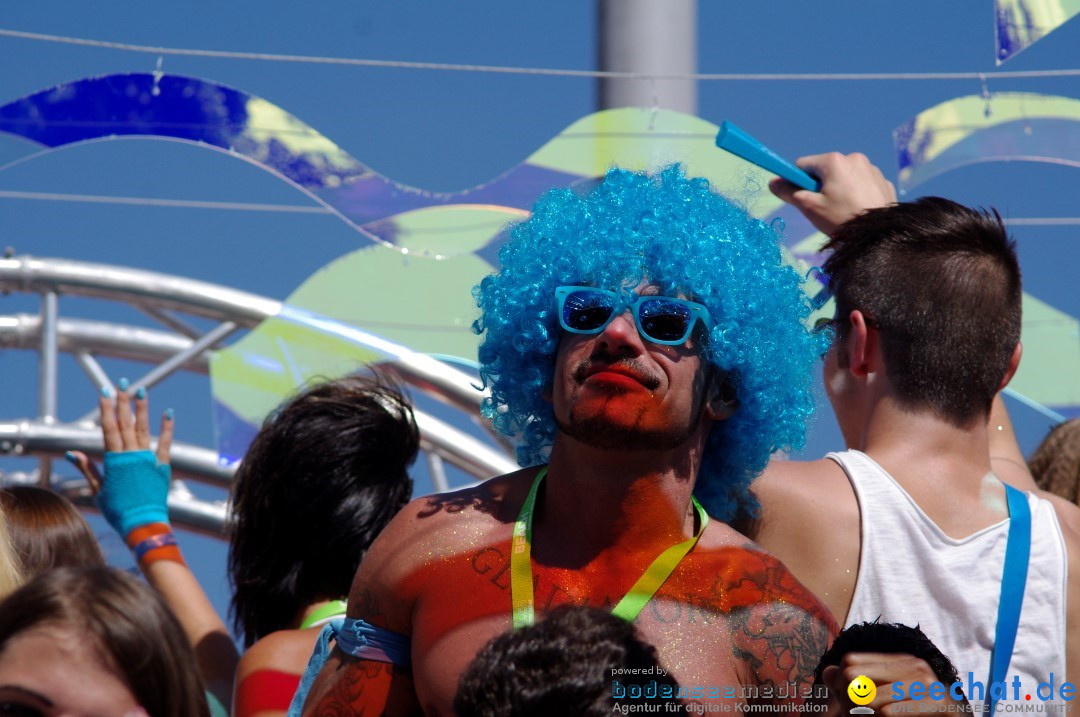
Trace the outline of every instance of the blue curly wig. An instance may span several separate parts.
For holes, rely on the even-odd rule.
[[[612,168],[598,185],[583,195],[566,188],[548,191],[536,202],[531,218],[516,225],[499,253],[502,270],[485,278],[473,291],[481,313],[472,328],[485,336],[479,350],[482,380],[490,392],[483,411],[500,432],[519,438],[518,459],[522,466],[546,462],[556,431],[552,405],[542,398],[551,387],[560,334],[554,290],[559,285],[592,285],[610,289],[633,288],[646,279],[671,296],[682,292],[706,306],[715,322],[705,349],[707,360],[732,377],[739,405],[731,419],[716,423],[709,437],[694,493],[712,516],[730,521],[741,509],[753,514],[757,507],[747,490],[775,450],[802,447],[806,421],[813,409],[812,372],[828,340],[807,330],[806,320],[812,310],[796,270],[782,264],[777,234],[771,227],[712,190],[707,179],[686,177],[677,164],[654,175]]]

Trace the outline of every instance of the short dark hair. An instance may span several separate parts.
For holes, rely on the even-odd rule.
[[[948,687],[959,680],[957,670],[950,660],[919,628],[897,623],[883,623],[876,621],[851,625],[839,633],[829,648],[822,656],[814,672],[815,684],[823,683],[822,675],[826,667],[838,665],[845,654],[852,652],[906,653],[926,661],[940,682]]]
[[[931,411],[961,428],[987,416],[1021,334],[1021,275],[1014,247],[997,212],[974,210],[940,197],[926,197],[913,201],[870,210],[841,225],[824,249],[833,251],[823,265],[835,295],[841,336],[845,335],[847,313],[860,309],[880,332],[887,374],[895,389],[896,399],[906,408]]]
[[[413,484],[406,470],[418,454],[419,434],[410,404],[388,377],[350,376],[311,387],[269,416],[245,455],[234,477],[232,500],[232,538],[228,564],[234,591],[232,606],[236,626],[249,646],[268,633],[287,628],[300,609],[316,601],[346,597],[361,559],[377,535],[410,498]]]
[[[94,647],[103,664],[123,680],[150,717],[209,717],[208,704],[193,650],[181,626],[156,592],[130,575],[115,568],[102,566],[86,568],[62,567],[42,573],[7,597],[0,605],[0,652],[14,636],[50,624],[74,630]],[[61,673],[64,667],[57,664],[56,669]]]
[[[12,545],[18,557],[25,578],[30,578],[44,571],[63,566],[80,567],[105,565],[105,559],[94,532],[72,502],[63,496],[41,486],[11,486],[0,490],[0,505],[6,517]]]
[[[480,652],[462,675],[454,703],[457,717],[545,717],[552,715],[603,717],[611,713],[615,704],[612,681],[618,677],[613,668],[648,670],[649,679],[671,687],[673,695],[678,693],[678,683],[667,674],[657,674],[658,659],[655,648],[637,638],[633,624],[598,608],[563,605],[552,610],[538,623],[494,638]],[[675,701],[671,699],[642,698],[634,704]],[[623,682],[639,684],[642,678],[639,673]]]

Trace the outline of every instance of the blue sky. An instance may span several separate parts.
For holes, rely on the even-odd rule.
[[[44,0],[3,3],[1,28],[150,45],[304,55],[595,70],[596,10],[587,0],[557,0],[541,4],[400,2],[114,2],[101,5]],[[169,56],[161,70],[214,80],[261,96],[297,116],[375,170],[397,181],[430,190],[457,190],[481,183],[514,166],[572,122],[596,109],[594,79],[367,68]],[[989,91],[1017,90],[1080,97],[1080,78],[994,80],[993,10],[986,0],[808,3],[792,0],[735,4],[699,0],[699,72],[987,72]],[[363,243],[354,232],[332,216],[102,205],[0,198],[1,243],[22,253],[136,266],[219,283],[282,299],[319,267]],[[921,110],[951,98],[982,91],[977,80],[889,82],[701,82],[698,115],[715,123],[730,118],[788,157],[828,150],[863,151],[892,178],[896,172],[891,131]],[[312,203],[294,189],[250,164],[181,144],[132,140],[94,143],[61,150],[0,173],[0,190],[288,204]],[[1077,217],[1077,168],[1003,162],[956,170],[919,187],[919,194],[940,194],[969,204],[992,205],[1009,217]],[[106,73],[153,71],[157,56],[0,37],[0,104],[65,81]],[[1080,261],[1077,227],[1015,227],[1027,291],[1074,316],[1080,313],[1074,273]],[[153,394],[156,407],[175,406],[181,440],[210,444],[209,390],[205,379],[177,376]],[[35,415],[33,354],[0,351],[0,420]],[[1080,22],[1073,21],[1010,61],[1002,70],[1070,68],[1080,64]],[[93,396],[73,362],[62,361],[61,418],[80,416]],[[63,313],[143,324],[138,312],[89,300],[63,300]],[[207,565],[204,580],[220,606],[223,600],[222,549],[194,539],[191,548]],[[1046,419],[1015,405],[1025,450],[1031,449],[1046,430]],[[840,446],[828,413],[817,420],[809,453]],[[36,296],[4,297],[0,313],[37,312]],[[21,141],[0,135],[0,165],[27,152]],[[139,366],[117,362],[106,364],[113,377],[142,374]]]

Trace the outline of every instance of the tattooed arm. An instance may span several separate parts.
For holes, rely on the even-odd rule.
[[[763,554],[760,569],[742,576],[739,588],[756,596],[755,601],[731,613],[729,624],[735,657],[745,664],[752,681],[761,687],[760,696],[765,700],[794,707],[803,702],[812,692],[815,667],[838,630],[837,623],[820,602],[774,557]],[[747,582],[756,589],[747,591]]]
[[[304,714],[331,717],[350,715],[385,715],[392,716],[422,714],[415,692],[411,671],[387,663],[357,659],[336,651],[324,668],[309,695]]]
[[[391,663],[357,658],[335,649],[312,686],[305,704],[305,715],[329,716],[346,715],[408,715],[421,713],[415,690],[411,670]],[[349,617],[360,618],[374,625],[388,629],[388,620],[380,606],[381,601],[374,590],[365,585],[371,578],[361,566],[349,598]]]
[[[349,597],[348,615],[409,638],[412,663],[411,671],[384,663],[352,658],[336,648],[321,671],[305,703],[305,715],[383,714],[392,715],[415,714],[422,710],[449,713],[460,672],[487,638],[476,636],[478,631],[491,637],[509,622],[510,602],[501,587],[510,577],[503,574],[504,553],[501,549],[481,550],[481,546],[492,544],[484,537],[490,528],[499,536],[493,543],[509,542],[508,522],[513,518],[491,517],[496,505],[485,487],[417,499],[404,508],[381,533],[361,563]]]
[[[335,648],[309,691],[304,710],[304,716],[367,715],[407,715],[420,713],[411,670],[390,663],[353,657]],[[409,545],[417,542],[415,527],[415,506],[409,505],[392,521],[374,543],[359,567],[348,600],[348,614],[350,618],[361,619],[377,627],[404,635],[411,635],[411,616],[412,600],[400,593],[400,571],[410,569],[412,560]]]

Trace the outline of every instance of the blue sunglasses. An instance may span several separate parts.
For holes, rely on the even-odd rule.
[[[636,296],[629,302],[615,292],[592,287],[574,286],[560,286],[555,290],[560,326],[567,332],[586,335],[601,333],[616,316],[629,308],[632,312],[638,332],[641,336],[654,343],[666,345],[681,345],[688,339],[697,321],[701,320],[707,330],[712,328],[712,321],[707,309],[699,303],[677,298],[656,295]]]

